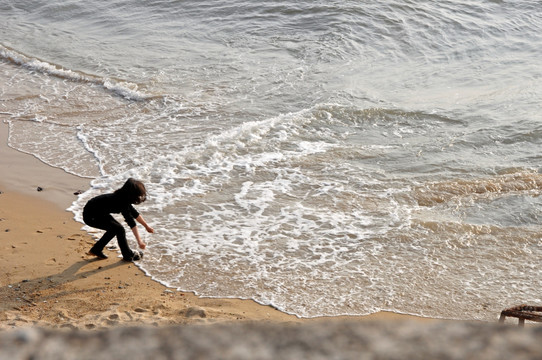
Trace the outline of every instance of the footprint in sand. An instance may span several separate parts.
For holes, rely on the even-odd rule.
[[[82,235],[78,233],[74,234],[73,234],[67,237],[68,240],[74,241],[79,239],[84,235]]]
[[[120,318],[121,317],[117,314],[111,314],[107,317],[106,322],[109,325],[115,325],[119,322]]]

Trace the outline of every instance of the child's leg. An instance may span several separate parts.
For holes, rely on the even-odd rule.
[[[98,252],[102,252],[105,247],[117,233],[113,230],[106,230],[106,231],[102,237],[98,240],[92,248],[92,249],[97,251]]]
[[[106,231],[105,233],[92,248],[93,252],[98,253],[102,252],[105,247],[113,237],[117,237],[118,244],[121,250],[121,252],[124,258],[132,258],[133,252],[129,247],[126,237],[126,233],[124,227],[116,220],[110,215],[109,216],[97,219],[96,218],[86,221],[87,225],[101,229]]]
[[[116,233],[118,245],[121,250],[122,255],[125,260],[131,260],[133,256],[133,252],[130,248],[127,241],[126,234],[125,230],[123,226],[119,224],[121,228],[117,228],[117,233]]]

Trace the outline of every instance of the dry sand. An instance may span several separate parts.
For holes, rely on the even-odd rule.
[[[230,322],[235,321],[266,321],[290,323],[306,321],[249,300],[200,298],[190,293],[184,293],[169,289],[154,281],[133,264],[122,261],[115,252],[108,251],[108,260],[98,260],[85,254],[94,242],[92,237],[81,229],[82,225],[73,219],[73,214],[65,210],[75,199],[75,191],[88,189],[89,180],[76,177],[61,170],[48,166],[32,156],[13,150],[7,146],[7,125],[0,122],[0,225],[0,329],[39,326],[58,328],[100,329],[119,326]],[[384,312],[368,316],[349,318],[355,320],[392,320],[405,319],[430,320],[410,316]],[[151,225],[153,219],[147,219]],[[38,186],[44,190],[37,191]],[[329,320],[340,318],[325,318]]]

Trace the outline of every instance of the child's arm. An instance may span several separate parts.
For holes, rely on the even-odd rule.
[[[140,237],[139,232],[137,226],[135,226],[131,229],[135,237],[138,244],[141,249],[145,249],[146,245],[142,240]],[[139,223],[145,227],[146,231],[150,233],[154,233],[154,229],[148,225],[141,215],[139,215],[135,220]]]
[[[146,231],[150,233],[154,233],[154,229],[148,225],[141,215],[139,215],[135,220],[145,227]]]
[[[135,226],[131,229],[135,237],[138,244],[141,249],[145,249],[146,245],[142,240],[140,237],[139,232],[137,226]]]

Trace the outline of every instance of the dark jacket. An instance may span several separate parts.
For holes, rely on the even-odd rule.
[[[119,194],[115,193],[110,193],[97,196],[88,201],[83,210],[83,218],[101,218],[113,213],[121,213],[129,227],[132,228],[136,226],[135,220],[139,215],[139,213],[126,198]]]

